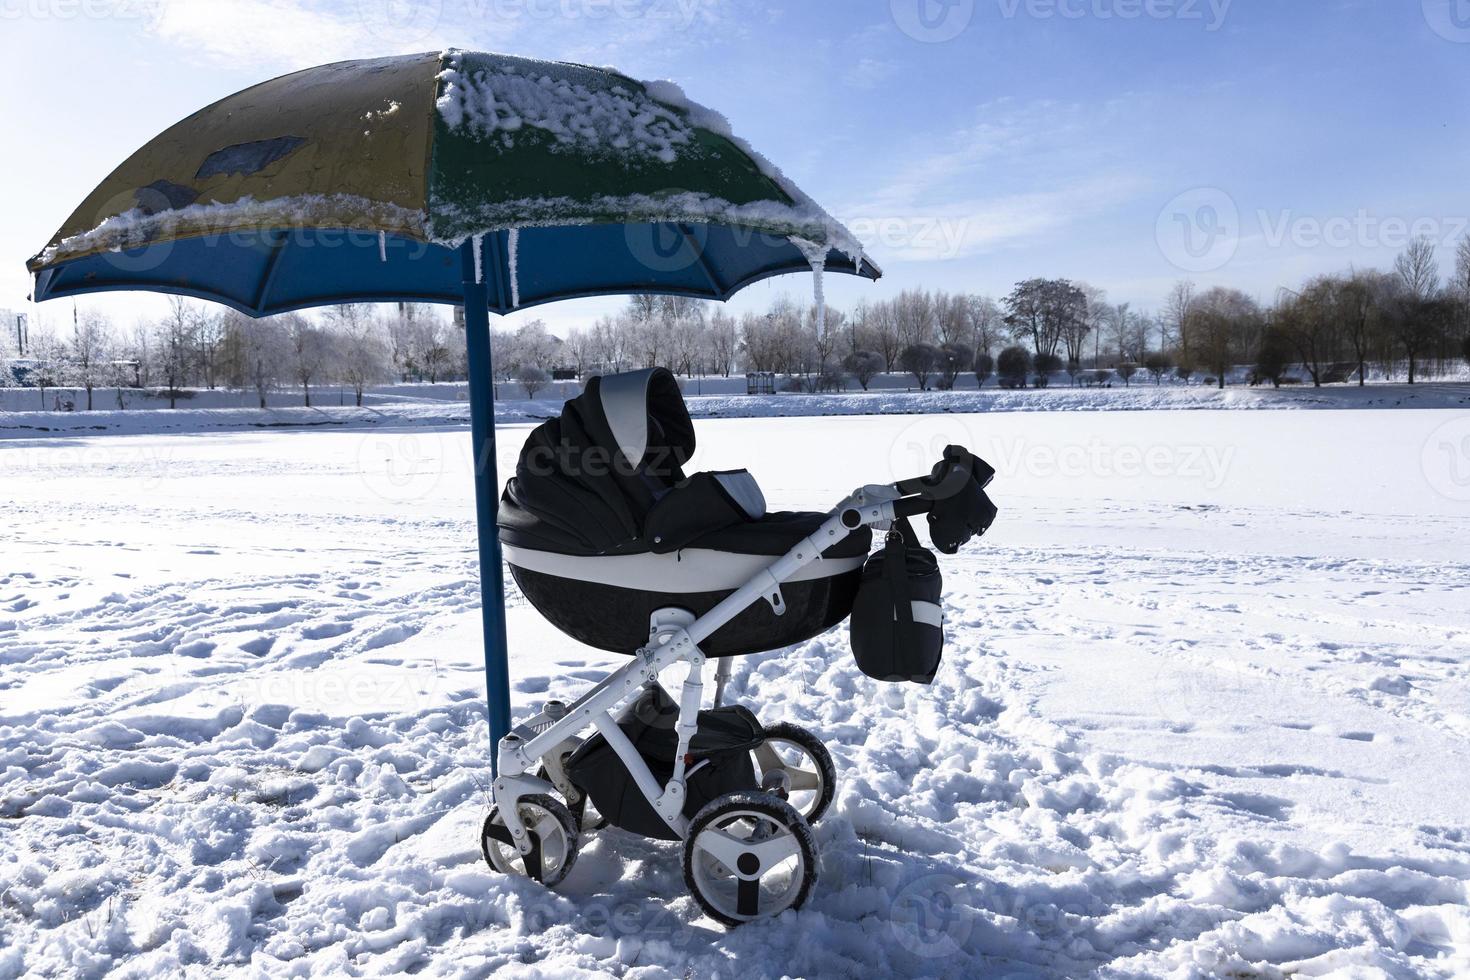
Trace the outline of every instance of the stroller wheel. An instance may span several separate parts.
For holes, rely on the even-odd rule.
[[[554,887],[566,878],[577,858],[578,835],[574,819],[563,803],[548,795],[534,795],[521,798],[518,803],[520,815],[530,834],[532,845],[530,854],[522,855],[515,844],[498,807],[492,809],[483,826],[481,838],[482,852],[489,866],[502,873],[529,877],[548,887]]]
[[[707,915],[731,928],[802,906],[817,880],[816,846],[809,825],[791,805],[771,793],[742,792],[722,795],[702,808],[690,825],[684,849],[683,869],[686,886]]]
[[[777,776],[788,801],[810,825],[817,823],[826,812],[834,797],[836,781],[835,767],[829,752],[820,740],[809,731],[793,724],[782,722],[765,728],[766,741],[753,751],[759,784],[768,789],[767,781]]]

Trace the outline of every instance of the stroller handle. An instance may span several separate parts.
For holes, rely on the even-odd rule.
[[[928,476],[902,481],[893,486],[902,497],[891,504],[895,520],[927,514],[931,538],[936,548],[944,554],[955,554],[966,542],[986,534],[998,513],[985,491],[995,476],[994,468],[961,446],[950,446]]]
[[[945,449],[943,456],[927,475],[897,482],[894,486],[906,498],[915,497],[930,503],[955,496],[967,487],[972,479],[983,489],[989,485],[996,473],[991,466],[961,446],[951,445]],[[923,513],[929,508],[910,513]]]

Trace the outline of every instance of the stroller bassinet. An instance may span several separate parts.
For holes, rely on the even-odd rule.
[[[695,450],[694,429],[674,376],[663,368],[591,380],[582,396],[567,402],[561,417],[544,423],[530,436],[502,499],[499,514],[502,545],[516,583],[536,609],[561,630],[587,645],[631,655],[648,641],[650,617],[656,610],[677,607],[701,617],[822,525],[823,513],[766,513],[763,496],[748,472],[685,474],[683,468]],[[775,649],[814,637],[849,616],[872,535],[866,526],[849,535],[783,585],[772,601],[752,604],[701,644],[708,657],[727,657]]]

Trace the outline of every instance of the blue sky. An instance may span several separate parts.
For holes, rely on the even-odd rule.
[[[917,286],[1004,295],[1018,278],[1068,276],[1105,288],[1112,299],[1154,310],[1177,278],[1237,286],[1263,299],[1313,273],[1388,264],[1411,233],[1427,233],[1443,244],[1447,272],[1455,238],[1470,231],[1466,160],[1470,160],[1470,3],[1465,0],[587,0],[339,0],[0,0],[0,114],[9,137],[0,165],[0,307],[21,307],[29,284],[22,267],[90,188],[145,139],[198,107],[271,75],[332,60],[456,46],[616,66],[637,77],[674,78],[695,98],[725,112],[736,128],[863,237],[888,274],[881,285],[833,282],[828,293],[840,305]],[[617,306],[616,301],[585,301],[535,311],[561,331]],[[791,277],[751,288],[735,306],[761,306],[783,291],[805,296],[809,283]],[[157,298],[110,297],[92,301],[125,322],[159,308]],[[38,307],[53,322],[70,319],[70,308]]]

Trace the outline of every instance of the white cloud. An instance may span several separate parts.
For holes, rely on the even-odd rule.
[[[158,0],[148,28],[156,37],[205,59],[245,66],[262,65],[285,68],[307,67],[339,60],[443,48],[441,4],[435,0],[412,4],[395,0],[350,0],[335,4],[310,4],[292,0]]]
[[[918,137],[909,144],[932,147],[928,152],[900,158],[893,174],[872,195],[843,210],[842,217],[878,256],[899,261],[941,261],[962,258],[1004,245],[1036,239],[1123,203],[1143,190],[1147,182],[1135,171],[1120,171],[1108,160],[1107,137],[1111,123],[1107,109],[1041,102],[1020,106],[1002,102],[981,108],[978,122],[949,136]]]

